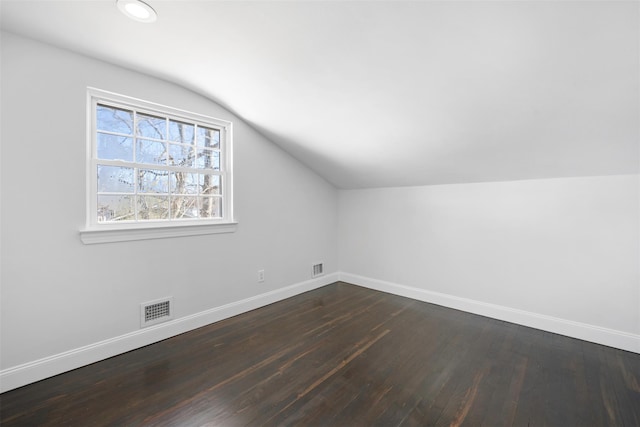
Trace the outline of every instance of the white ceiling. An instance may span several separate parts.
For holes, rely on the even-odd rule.
[[[160,15],[155,24],[143,24],[128,19],[119,12],[113,0],[85,1],[59,1],[1,0],[1,26],[5,30],[93,56],[175,82],[222,104],[337,186],[345,188],[473,182],[575,176],[638,173],[640,166],[640,3],[636,1],[262,1],[147,0]]]

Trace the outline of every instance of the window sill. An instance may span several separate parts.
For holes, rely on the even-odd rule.
[[[96,244],[117,242],[143,240],[167,238],[191,236],[226,233],[231,233],[236,231],[237,225],[236,221],[227,223],[192,224],[184,225],[160,226],[154,226],[134,228],[89,228],[80,230],[80,239],[85,244]]]

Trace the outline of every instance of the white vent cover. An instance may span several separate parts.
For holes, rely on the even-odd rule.
[[[170,320],[172,317],[172,298],[170,297],[160,299],[143,303],[141,305],[141,327],[151,326],[152,325]]]
[[[324,267],[322,262],[311,265],[313,266],[312,267],[312,277],[316,277],[321,276],[324,274]]]

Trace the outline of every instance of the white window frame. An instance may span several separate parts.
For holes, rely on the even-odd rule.
[[[130,97],[94,88],[87,88],[87,139],[86,180],[86,222],[84,228],[80,230],[80,236],[83,243],[90,244],[211,234],[235,232],[237,223],[233,220],[232,126],[231,122]],[[131,221],[121,222],[98,222],[97,213],[97,125],[96,112],[98,103],[131,110],[141,113],[165,117],[215,128],[220,130],[220,174],[222,181],[221,195],[222,199],[222,218],[210,219],[187,219]]]

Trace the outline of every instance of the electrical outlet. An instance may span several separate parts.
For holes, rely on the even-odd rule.
[[[258,282],[260,283],[265,281],[265,271],[263,270],[259,270],[258,273]]]

